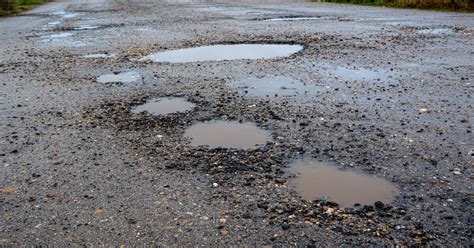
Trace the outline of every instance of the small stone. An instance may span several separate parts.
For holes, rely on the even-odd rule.
[[[286,224],[282,224],[282,226],[281,226],[283,230],[287,230],[290,229],[290,225],[285,223]]]
[[[219,219],[219,223],[222,224],[224,224],[228,221],[224,218],[220,218],[222,219]]]
[[[3,191],[1,192],[6,193],[16,193],[17,191],[17,189],[15,188],[6,188],[1,190]]]
[[[431,111],[427,108],[422,108],[418,111],[421,113],[428,113]]]
[[[96,209],[95,211],[95,215],[98,216],[102,216],[104,213],[105,212],[101,209]]]
[[[217,183],[213,183],[212,186],[213,187],[215,188],[219,186]]]
[[[81,239],[79,235],[75,235],[72,237],[72,241],[75,242],[80,242]]]
[[[333,208],[329,208],[324,212],[327,214],[331,214],[335,212],[335,209]]]
[[[53,160],[52,163],[54,165],[58,165],[62,163],[62,160],[58,159],[59,160]]]
[[[225,229],[221,229],[220,232],[221,235],[223,236],[227,236],[229,232],[229,231]]]
[[[375,208],[381,210],[379,209],[383,209],[385,206],[385,204],[384,203],[380,201],[376,201],[374,204]]]

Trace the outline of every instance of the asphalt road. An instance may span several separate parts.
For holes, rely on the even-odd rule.
[[[26,13],[0,19],[0,189],[0,238],[3,246],[49,245],[54,246],[136,246],[141,245],[184,246],[238,246],[393,245],[472,246],[474,142],[472,133],[474,66],[474,14],[281,1],[107,1],[74,1],[48,3]],[[291,162],[304,157],[331,162],[340,168],[359,171],[392,181],[401,192],[391,204],[344,209],[329,202],[302,199],[289,185],[282,171]],[[177,64],[141,61],[142,57],[156,52],[214,44],[299,44],[305,47],[302,51],[285,58],[197,62]],[[253,123],[272,133],[273,141],[255,150],[211,149],[193,146],[183,134],[193,123],[206,120],[236,120]],[[302,81],[308,89],[291,95],[255,95],[235,86],[232,82],[269,75],[290,77]],[[161,116],[132,113],[130,108],[149,99],[163,96],[183,97],[196,105],[191,112]],[[138,73],[139,81],[123,84],[104,84],[96,81],[101,75],[131,71]],[[106,52],[107,58],[86,58],[82,56]],[[268,18],[303,18],[298,20],[268,20]]]

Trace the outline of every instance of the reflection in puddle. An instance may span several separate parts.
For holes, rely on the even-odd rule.
[[[115,54],[101,53],[99,54],[89,54],[81,56],[83,58],[113,58],[117,56]]]
[[[357,203],[364,205],[371,205],[378,200],[387,203],[392,202],[399,191],[393,184],[386,180],[357,172],[340,170],[332,164],[311,160],[303,160],[292,163],[287,171],[288,174],[295,174],[297,175],[289,180],[289,185],[305,198],[309,200],[313,200],[319,198],[325,198],[328,200],[336,202],[343,207],[351,207]]]
[[[168,51],[154,54],[145,57],[141,59],[142,61],[151,60],[155,62],[184,63],[192,62],[209,61],[235,60],[242,59],[268,59],[289,56],[302,50],[304,46],[300,45],[289,45],[269,44],[265,45],[253,44],[237,44],[233,45],[218,45],[206,46]]]
[[[344,67],[336,67],[338,68],[326,70],[331,74],[340,79],[348,81],[373,81],[388,82],[393,81],[393,72],[386,70],[380,70],[378,71],[361,68],[356,68],[352,69]]]
[[[103,75],[97,78],[97,82],[102,83],[131,83],[136,81],[140,79],[140,75],[137,73],[132,71],[130,72],[124,72],[120,73],[110,74]]]
[[[185,99],[181,98],[157,98],[146,102],[145,104],[138,106],[131,111],[135,113],[147,112],[153,115],[163,115],[180,112],[185,112],[189,111],[195,107],[194,103],[189,102]]]
[[[58,10],[60,11],[56,11],[51,14],[56,15],[62,16],[61,17],[61,18],[66,19],[70,19],[78,16],[82,14],[78,13],[68,13],[63,10]]]
[[[60,24],[62,22],[56,21],[52,22],[47,23],[47,25],[51,26],[55,26]]]
[[[420,29],[416,31],[418,34],[435,35],[447,35],[454,34],[455,32],[455,30],[451,28],[426,28],[424,29]]]
[[[186,130],[184,136],[191,139],[191,145],[196,146],[204,145],[212,148],[216,148],[220,147],[225,148],[252,149],[265,145],[268,142],[272,141],[271,135],[268,131],[261,129],[252,123],[240,123],[236,121],[211,121],[209,122],[197,123]]]
[[[67,32],[61,32],[63,33],[53,34],[46,37],[53,39],[58,39],[65,38],[73,36],[73,33]]]
[[[74,28],[74,30],[79,31],[85,30],[89,30],[98,29],[99,27],[100,26],[96,26],[82,25],[84,26],[79,26]]]
[[[253,78],[237,81],[233,81],[232,83],[234,87],[245,90],[246,93],[251,96],[290,96],[306,94],[314,94],[325,91],[327,89],[324,87],[320,87],[312,85],[306,85],[300,81],[296,79],[290,77],[282,76],[267,76],[269,77],[257,78]]]

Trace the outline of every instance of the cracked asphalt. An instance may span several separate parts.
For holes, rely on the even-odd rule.
[[[395,246],[472,246],[473,217],[474,141],[472,133],[474,66],[474,14],[326,4],[297,1],[112,1],[85,1],[73,0],[48,3],[28,12],[0,19],[0,158],[1,162],[0,201],[0,237],[2,246],[206,246]],[[304,199],[288,185],[285,169],[291,162],[303,158],[312,158],[333,163],[339,168],[359,171],[392,181],[401,191],[393,202],[344,209],[332,201]],[[211,61],[175,64],[140,61],[142,57],[158,52],[206,45],[241,44],[301,44],[305,49],[288,57],[270,59]],[[183,134],[192,124],[209,120],[225,120],[251,122],[272,133],[272,141],[254,150],[194,147]],[[254,95],[236,86],[232,82],[267,76],[289,77],[304,83],[311,92],[265,96]],[[192,111],[159,116],[130,112],[133,107],[149,99],[166,96],[182,97],[196,105]],[[101,75],[132,71],[140,76],[135,82],[119,84],[96,82]],[[83,55],[101,53],[114,55],[88,59]],[[367,74],[367,79],[356,76],[358,72]]]

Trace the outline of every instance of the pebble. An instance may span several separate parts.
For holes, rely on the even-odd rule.
[[[430,111],[430,110],[426,108],[422,108],[418,111],[421,113],[429,113]]]

